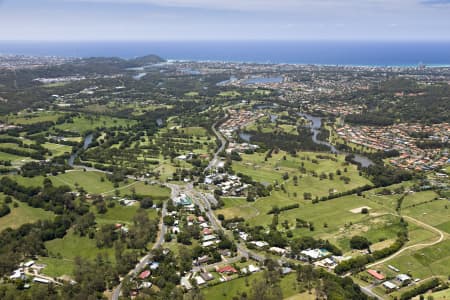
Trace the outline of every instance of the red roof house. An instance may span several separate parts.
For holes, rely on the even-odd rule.
[[[227,274],[232,273],[238,273],[236,269],[231,266],[227,265],[229,266],[225,266],[221,268],[216,267],[218,268],[216,269],[218,273],[223,273]]]
[[[141,273],[140,273],[138,277],[141,279],[145,279],[149,277],[151,275],[151,271],[147,270],[145,271],[144,271]]]
[[[213,230],[209,228],[205,228],[202,230],[202,234],[205,235],[211,235],[213,232]]]
[[[384,280],[385,278],[385,276],[380,273],[379,272],[375,270],[369,269],[367,272],[375,278],[375,279],[380,280]]]

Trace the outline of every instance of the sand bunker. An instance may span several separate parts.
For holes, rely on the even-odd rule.
[[[371,208],[367,206],[364,206],[350,210],[350,212],[357,214],[361,213],[364,208],[368,210],[371,210]]]

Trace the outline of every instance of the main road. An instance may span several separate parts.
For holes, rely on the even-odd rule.
[[[222,227],[221,222],[217,218],[211,208],[211,203],[210,198],[214,198],[214,196],[210,194],[200,192],[196,191],[191,183],[186,186],[186,192],[190,195],[193,200],[206,215],[211,223],[214,230],[223,232],[232,240],[234,239],[233,235],[228,231]],[[205,173],[206,173],[216,166],[219,160],[219,154],[224,151],[227,143],[226,139],[216,128],[219,122],[215,122],[211,128],[214,133],[219,140],[221,144],[209,164],[205,169]],[[265,257],[253,252],[248,249],[243,245],[238,243],[237,246],[238,254],[241,256],[249,257],[260,262],[264,262]],[[229,117],[225,114],[225,118]]]
[[[220,161],[219,154],[224,151],[227,141],[222,135],[221,133],[217,131],[216,127],[220,121],[218,121],[213,124],[211,128],[213,132],[219,140],[221,144],[211,160],[205,170],[205,174],[206,173],[217,165]],[[228,117],[227,113],[224,118]]]
[[[190,195],[193,200],[206,215],[211,223],[214,230],[224,232],[231,239],[233,239],[232,234],[222,227],[220,222],[212,211],[209,198],[214,196],[210,194],[206,194],[196,191],[192,184],[188,184],[185,188],[186,194]],[[219,154],[224,151],[227,141],[216,128],[218,121],[212,126],[212,130],[219,140],[221,144],[215,153],[211,161],[205,169],[205,173],[217,166],[218,162],[220,161]],[[159,228],[160,228],[157,240],[152,249],[155,249],[162,246],[164,242],[164,238],[167,231],[167,228],[163,221],[164,216],[167,214],[166,202],[164,202],[162,210]],[[265,258],[262,256],[254,253],[241,244],[237,244],[238,254],[241,256],[249,257],[258,261],[263,262]],[[129,276],[137,276],[145,267],[153,256],[149,253],[143,257],[133,270],[128,273]],[[167,183],[165,185],[171,189],[171,198],[173,199],[179,195],[181,190],[181,186],[175,184]],[[118,300],[120,296],[122,286],[122,282],[113,290],[111,298],[113,300]],[[87,168],[83,166],[78,166],[86,169],[88,171],[99,171],[105,173],[110,173],[93,168]],[[127,176],[128,178],[141,181],[145,181],[147,179]]]

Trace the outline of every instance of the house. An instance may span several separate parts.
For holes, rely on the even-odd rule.
[[[207,272],[203,272],[205,273],[201,273],[200,275],[202,279],[206,281],[210,281],[214,279],[214,277],[211,273]]]
[[[334,269],[337,264],[333,259],[329,258],[325,258],[325,259],[318,261],[314,264],[320,267],[329,268]]]
[[[260,268],[251,264],[251,265],[248,266],[248,270],[250,273],[254,273],[260,271]]]
[[[175,198],[174,201],[175,205],[179,205],[187,207],[191,205],[192,205],[192,199],[186,195],[184,194],[180,194],[180,196]],[[191,222],[192,221],[194,220],[193,217],[194,216],[191,216],[192,218]]]
[[[33,282],[45,284],[49,284],[51,282],[48,280],[43,278],[35,277],[33,278]]]
[[[302,254],[308,258],[314,260],[316,260],[324,256],[326,256],[318,249],[309,249],[301,251],[301,255]]]
[[[239,231],[239,236],[242,240],[247,241],[249,235],[246,233],[241,231],[240,233]]]
[[[285,255],[287,252],[287,250],[283,248],[277,247],[273,247],[269,248],[269,251],[273,252],[279,255]]]
[[[159,268],[159,263],[157,262],[152,262],[150,265],[150,269],[153,270],[155,270]]]
[[[204,284],[207,282],[200,276],[196,276],[195,279],[196,282],[199,286]]]
[[[202,234],[206,236],[207,235],[211,235],[213,232],[213,230],[209,228],[205,228],[202,230]]]
[[[282,275],[286,275],[292,272],[292,269],[288,267],[283,267],[281,270]]]
[[[141,272],[138,277],[141,279],[147,279],[151,274],[152,273],[148,270],[144,270],[146,271]]]
[[[185,276],[186,277],[182,277],[180,283],[184,288],[188,290],[192,289],[192,286],[189,280],[189,277]]]
[[[35,264],[35,261],[31,260],[32,261],[29,261],[25,263],[24,264],[23,266],[27,268],[28,268]]]
[[[25,275],[23,269],[22,269],[18,268],[20,269],[15,270],[11,276],[9,277],[11,280],[20,279],[25,280]]]
[[[216,236],[212,234],[213,235],[207,235],[203,236],[202,240],[205,242],[215,240],[218,238]]]
[[[212,259],[207,255],[205,255],[201,257],[198,257],[196,261],[194,262],[199,265],[200,264],[204,264],[210,261]]]
[[[269,245],[267,242],[263,241],[254,241],[250,242],[250,243],[255,245],[256,247],[261,248],[262,248],[266,246],[270,246]]]
[[[234,268],[233,267],[228,265],[229,266],[225,266],[221,268],[217,267],[216,266],[216,270],[218,273],[225,274],[235,274],[239,272]]]
[[[230,257],[232,254],[230,250],[228,249],[220,249],[218,252],[223,256]]]
[[[385,276],[378,272],[377,270],[370,269],[366,271],[368,272],[366,273],[368,273],[377,280],[381,280],[380,281],[385,279]]]
[[[212,246],[220,242],[216,240],[214,241],[207,241],[202,243],[202,247],[204,247],[204,248]]]
[[[144,281],[146,282],[142,282],[138,287],[138,289],[145,289],[150,288],[152,287],[152,283],[150,282]]]
[[[202,229],[209,228],[210,227],[208,223],[204,222],[199,225]]]
[[[397,272],[401,271],[395,267],[391,265],[388,265],[388,268],[396,272]]]
[[[397,285],[396,285],[393,283],[389,281],[385,281],[383,284],[383,286],[386,290],[387,292],[391,292],[397,289]]]
[[[400,274],[396,276],[396,280],[401,283],[402,287],[403,286],[407,285],[412,282],[412,278],[409,276],[405,274]]]

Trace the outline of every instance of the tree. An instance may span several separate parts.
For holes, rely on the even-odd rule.
[[[353,249],[358,249],[360,250],[369,248],[371,244],[369,240],[367,238],[360,236],[353,236],[350,241],[350,247]]]
[[[178,255],[180,270],[183,273],[188,271],[191,270],[192,266],[192,258],[193,260],[192,252],[188,247],[181,245],[178,247],[179,253],[179,257]]]
[[[144,209],[147,209],[152,207],[153,205],[153,201],[150,197],[147,197],[143,198],[140,202],[140,207]]]
[[[163,221],[165,225],[169,226],[173,226],[173,225],[175,221],[174,217],[170,215],[166,215],[165,217],[164,215]]]

